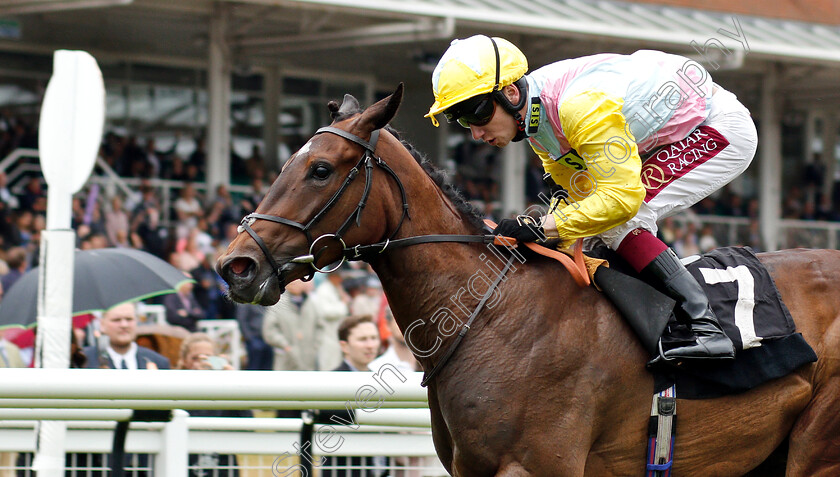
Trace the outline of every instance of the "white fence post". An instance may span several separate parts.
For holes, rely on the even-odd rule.
[[[188,477],[188,435],[189,431],[186,419],[189,415],[186,411],[177,409],[172,411],[172,420],[165,424],[161,437],[161,448],[160,452],[155,460],[155,475],[159,476],[174,477]]]

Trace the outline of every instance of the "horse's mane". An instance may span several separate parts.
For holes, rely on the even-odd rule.
[[[402,138],[400,132],[387,124],[384,129],[394,136],[404,147],[432,180],[453,203],[458,211],[467,219],[469,223],[481,231],[485,226],[482,215],[474,205],[465,199],[461,192],[448,181],[446,171],[439,168],[430,161],[426,156],[407,141]],[[339,122],[363,111],[361,110],[339,112],[339,104],[332,100],[328,105],[332,119]]]

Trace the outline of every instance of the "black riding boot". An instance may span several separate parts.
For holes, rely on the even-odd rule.
[[[691,329],[695,337],[695,342],[663,350],[663,356],[666,360],[675,359],[679,360],[688,359],[733,359],[735,354],[732,342],[723,332],[709,303],[708,298],[700,285],[680,261],[674,252],[669,248],[658,255],[643,271],[649,273],[664,283],[667,293],[678,302],[680,306],[689,318]]]

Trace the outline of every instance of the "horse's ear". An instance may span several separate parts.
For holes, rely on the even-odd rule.
[[[361,111],[360,105],[357,99],[353,96],[349,94],[345,94],[344,99],[340,107],[337,112],[337,115],[350,115]]]
[[[403,83],[400,83],[391,95],[379,101],[364,111],[362,120],[364,125],[370,128],[371,131],[385,127],[391,120],[395,116],[402,99],[404,88]]]

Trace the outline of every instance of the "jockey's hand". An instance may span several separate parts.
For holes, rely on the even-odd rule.
[[[552,199],[556,199],[558,203],[560,200],[564,201],[566,205],[570,205],[568,200],[569,196],[569,192],[565,188],[560,185],[556,184],[552,177],[550,173],[546,172],[543,176],[543,182],[548,186]]]
[[[502,219],[492,233],[499,235],[516,239],[519,242],[533,242],[545,240],[546,238],[539,225],[535,223],[524,223],[518,219]]]

